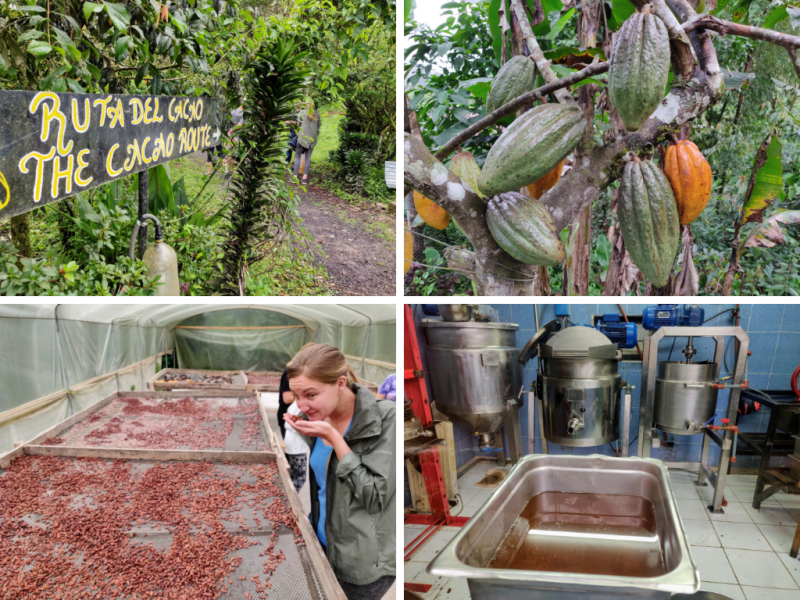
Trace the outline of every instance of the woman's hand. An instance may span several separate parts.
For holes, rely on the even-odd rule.
[[[284,420],[288,423],[299,433],[306,436],[320,438],[326,441],[331,445],[336,438],[341,438],[341,434],[329,423],[325,421],[308,421],[302,418],[293,419],[293,415],[287,414],[284,414]]]

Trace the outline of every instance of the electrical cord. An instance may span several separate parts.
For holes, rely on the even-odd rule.
[[[735,308],[729,308],[731,309],[726,309],[714,315],[703,321],[703,325],[704,324],[713,319],[721,315],[729,312],[734,313],[737,309]],[[731,318],[733,318],[733,315],[731,315]]]

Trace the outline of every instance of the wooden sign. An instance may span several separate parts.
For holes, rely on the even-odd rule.
[[[26,91],[0,91],[0,218],[17,215],[194,152],[215,146],[220,142],[223,118],[217,101],[210,98],[97,94],[81,94]]]

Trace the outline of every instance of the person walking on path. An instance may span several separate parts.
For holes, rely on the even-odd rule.
[[[335,347],[325,344],[316,344],[299,351],[287,368],[288,379],[301,415],[286,414],[283,418],[301,435],[311,451],[310,463],[311,521],[333,570],[348,600],[380,600],[392,585],[396,574],[395,530],[396,502],[395,403],[387,400],[377,400],[369,389],[359,384],[344,355]]]
[[[308,178],[310,171],[310,162],[312,152],[318,141],[321,124],[321,119],[319,114],[316,109],[312,98],[308,97],[303,108],[299,113],[297,119],[297,123],[298,127],[294,166],[293,171],[294,175],[298,177],[301,156],[305,156],[305,166],[302,181],[304,185],[308,183]]]

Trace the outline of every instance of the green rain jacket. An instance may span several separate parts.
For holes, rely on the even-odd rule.
[[[327,515],[325,530],[327,542],[327,557],[338,579],[356,585],[367,585],[384,576],[395,576],[396,495],[395,402],[377,399],[366,387],[356,384],[355,409],[350,428],[344,438],[351,450],[340,463],[334,451],[329,457],[326,469],[326,499]],[[311,500],[311,522],[316,532],[320,512],[319,487],[312,472],[309,477]],[[317,438],[302,436],[312,451]]]

